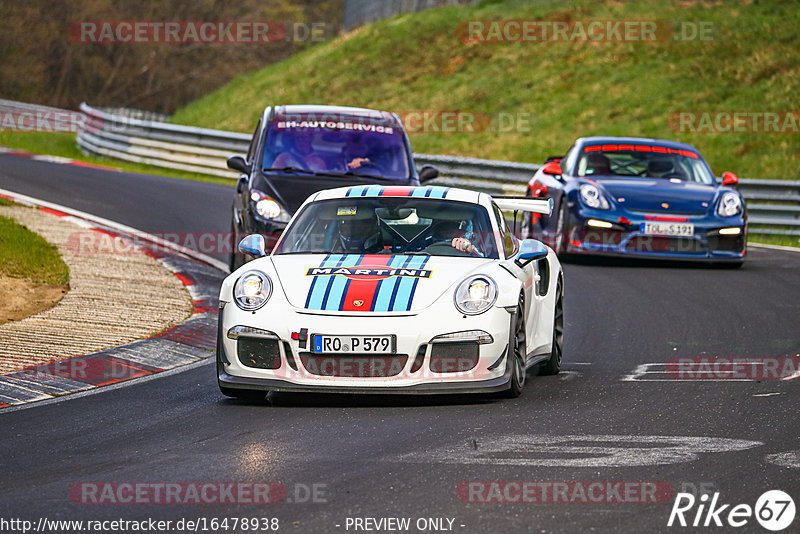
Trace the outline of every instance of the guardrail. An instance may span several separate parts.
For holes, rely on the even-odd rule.
[[[235,179],[239,173],[227,169],[226,160],[229,155],[247,152],[250,138],[248,134],[178,125],[117,115],[82,104],[80,109],[86,116],[86,121],[77,136],[78,147],[87,153],[157,166]],[[541,165],[439,155],[415,154],[416,166],[433,165],[440,169],[440,177],[431,183],[478,190],[492,194],[523,195],[528,181]],[[741,179],[738,186],[747,203],[751,233],[783,235],[800,235],[800,181]]]

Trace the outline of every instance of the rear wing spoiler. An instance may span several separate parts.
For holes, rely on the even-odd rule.
[[[506,211],[517,211],[530,212],[542,214],[549,216],[552,212],[554,203],[552,198],[544,199],[537,199],[526,197],[509,197],[502,196],[496,197],[492,196],[493,199],[500,209]]]

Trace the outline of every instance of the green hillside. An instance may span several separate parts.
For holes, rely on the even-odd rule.
[[[411,133],[414,151],[533,162],[541,162],[545,156],[563,153],[577,136],[605,134],[662,137],[691,143],[703,152],[717,174],[729,169],[742,177],[800,179],[800,136],[797,122],[779,122],[783,133],[696,133],[681,130],[673,118],[681,111],[720,112],[794,112],[800,111],[800,5],[796,2],[581,1],[545,2],[487,1],[471,8],[447,7],[399,17],[366,26],[259,71],[240,75],[228,84],[176,113],[173,122],[250,132],[265,104],[313,103],[362,106],[397,111],[427,110],[487,113],[496,126],[501,114],[528,121],[506,131]],[[687,31],[704,23],[709,40],[609,41],[486,42],[466,43],[463,39],[466,21],[503,19],[563,21],[682,21]],[[658,38],[675,25],[658,22]]]

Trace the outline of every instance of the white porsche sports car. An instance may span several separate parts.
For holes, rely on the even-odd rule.
[[[539,364],[542,374],[556,374],[560,370],[563,334],[563,270],[554,252],[537,240],[519,241],[509,229],[501,210],[529,211],[550,214],[552,200],[495,198],[483,193],[439,186],[409,187],[371,185],[321,191],[308,198],[289,223],[270,256],[266,254],[262,235],[245,236],[239,250],[254,258],[227,277],[221,286],[217,351],[218,382],[223,395],[262,399],[268,391],[379,393],[478,393],[503,392],[512,397],[521,394],[528,367]]]

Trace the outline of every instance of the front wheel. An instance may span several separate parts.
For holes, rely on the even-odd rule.
[[[552,346],[550,359],[543,363],[540,368],[540,374],[545,375],[556,375],[560,373],[563,353],[563,331],[564,327],[563,316],[563,293],[561,281],[559,280],[556,291],[556,299],[554,317],[554,324],[552,338]]]
[[[509,341],[510,346],[507,365],[512,365],[512,371],[510,381],[510,388],[503,393],[506,398],[515,398],[521,395],[525,383],[526,375],[526,334],[524,312],[524,302],[521,294],[516,312],[513,317],[513,327],[511,330],[513,337]]]

